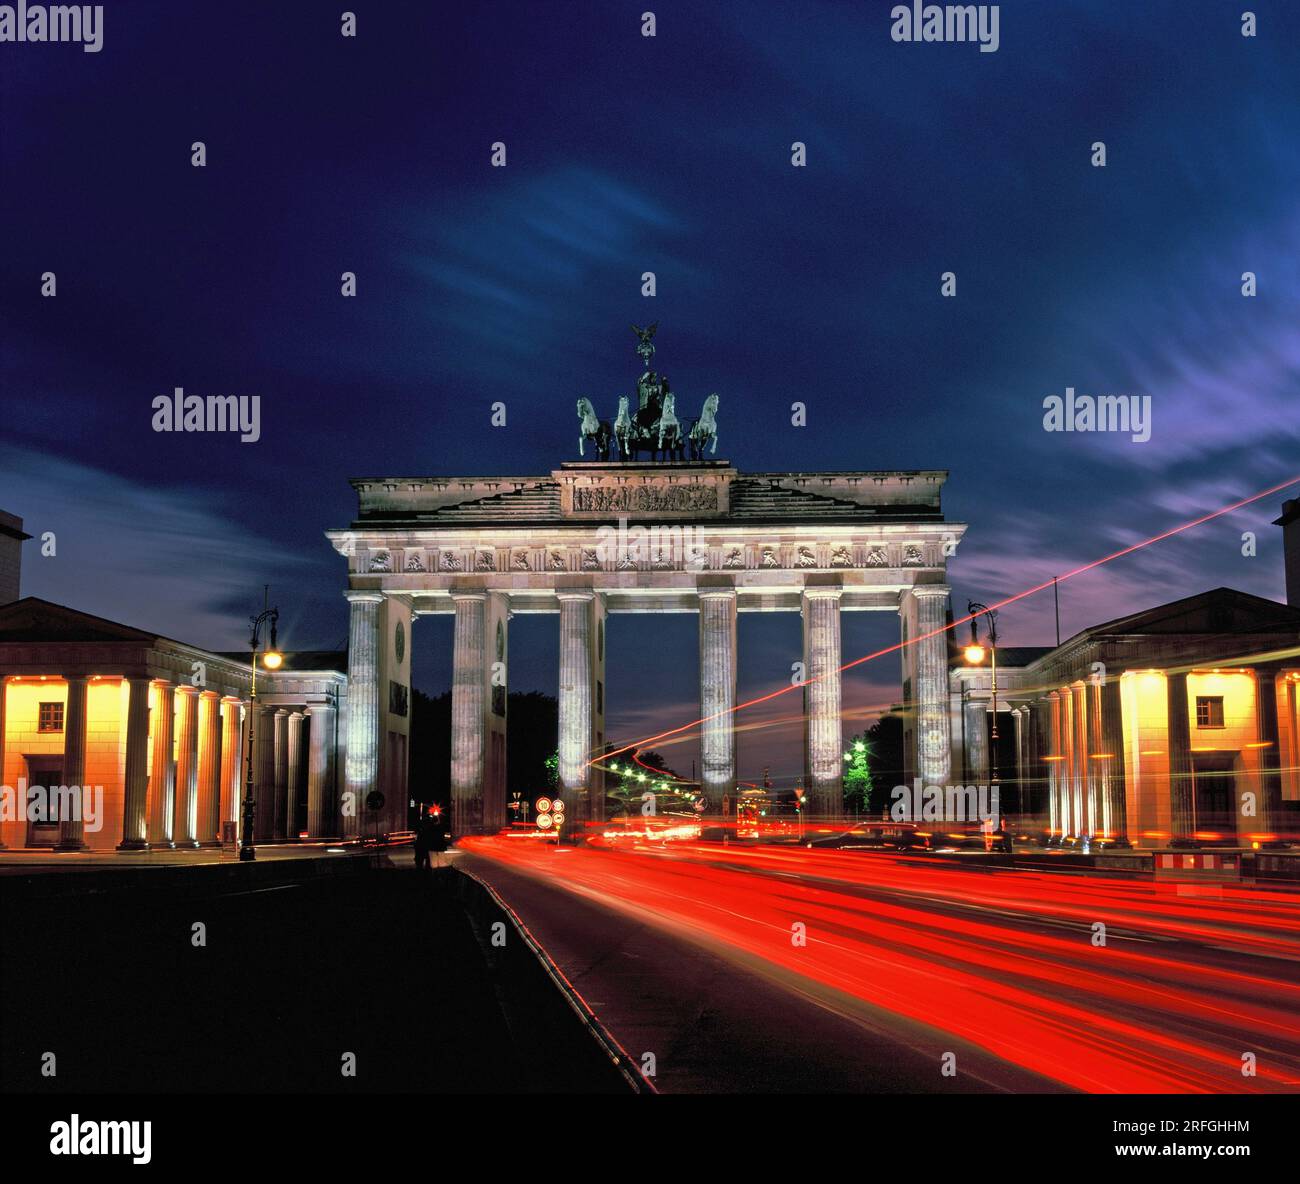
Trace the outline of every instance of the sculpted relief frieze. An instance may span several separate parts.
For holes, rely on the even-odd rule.
[[[715,512],[719,509],[718,492],[714,486],[690,485],[625,485],[576,487],[573,492],[573,507],[575,512]]]

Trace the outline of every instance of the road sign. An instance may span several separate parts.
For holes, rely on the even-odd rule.
[[[552,808],[551,800],[547,797],[541,797],[536,802],[535,807],[538,814],[549,813]]]
[[[539,829],[543,830],[547,830],[551,828],[553,821],[551,813],[539,813],[536,819],[536,824]]]

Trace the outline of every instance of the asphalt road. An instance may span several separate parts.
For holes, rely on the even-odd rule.
[[[1300,893],[1235,885],[1177,886],[1103,876],[949,866],[924,857],[683,843],[561,850],[528,841],[477,839],[464,841],[463,866],[491,883],[521,917],[628,1053],[655,1053],[656,1084],[661,1091],[887,1091],[1294,1092],[1300,1088]]]

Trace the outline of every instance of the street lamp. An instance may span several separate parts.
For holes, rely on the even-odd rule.
[[[986,647],[980,643],[978,629],[978,617],[983,615],[988,617],[988,653],[991,665],[992,720],[991,731],[990,776],[992,784],[996,785],[999,780],[997,760],[997,749],[999,736],[997,711],[998,705],[996,655],[997,636],[996,629],[997,612],[978,602],[968,602],[971,627],[971,642],[965,647],[964,654],[969,665],[981,665],[985,656]]]
[[[278,619],[278,608],[265,607],[262,612],[249,620],[252,626],[250,639],[251,667],[246,793],[243,805],[242,834],[239,855],[240,862],[255,860],[254,831],[256,802],[254,784],[254,748],[256,713],[256,678],[261,627],[264,621],[270,621],[270,643],[262,655],[263,667],[268,670],[280,669],[284,656],[276,649],[276,634]],[[264,607],[269,597],[269,585],[264,590]]]

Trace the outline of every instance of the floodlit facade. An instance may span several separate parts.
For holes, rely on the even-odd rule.
[[[43,848],[101,851],[191,848],[236,842],[245,792],[251,673],[247,655],[215,653],[29,596],[0,607],[0,841],[8,849]],[[255,833],[258,842],[309,837],[357,837],[366,822],[362,810],[342,812],[338,784],[347,701],[344,654],[289,654],[280,671],[258,671],[253,771],[257,807]]]
[[[1053,843],[1079,844],[1118,839],[1143,847],[1190,842],[1260,847],[1300,829],[1300,608],[1221,588],[1089,628],[1053,649],[1003,651],[998,664],[998,722],[1003,741],[994,751],[990,738],[993,706],[990,663],[973,668],[956,660],[950,675],[954,736],[963,738],[953,757],[981,785],[996,772],[1022,824],[1048,832]]]

